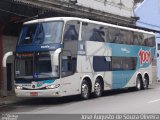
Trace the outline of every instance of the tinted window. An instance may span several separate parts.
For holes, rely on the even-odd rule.
[[[37,27],[37,32],[35,37],[34,44],[47,44],[56,43],[60,43],[61,41],[62,34],[63,22],[44,22],[46,23],[39,24],[38,29]]]
[[[109,71],[111,70],[111,58],[110,57],[100,56],[94,56],[93,59],[93,68],[95,72]]]
[[[136,45],[138,45],[151,47],[155,47],[156,43],[155,42],[155,36],[154,35],[142,33],[134,32],[133,36],[134,35],[133,43],[131,44]]]
[[[158,50],[160,50],[160,44],[158,44]]]
[[[136,58],[133,58],[130,57],[126,58],[122,58],[123,64],[123,70],[135,70],[136,68]]]
[[[124,44],[128,44],[129,45],[133,44],[133,32],[126,30],[120,30],[121,37],[120,35],[121,39],[120,37],[121,41],[120,43]]]
[[[100,25],[92,24],[86,23],[88,24],[83,24],[82,31],[82,40],[87,40],[91,41],[104,42],[105,40],[105,31],[104,27]]]
[[[128,31],[126,35],[127,37],[127,41],[125,42],[129,45],[132,45],[133,43],[133,32],[132,31]]]
[[[78,40],[79,32],[79,22],[77,21],[69,21],[66,25],[65,27],[64,38],[65,42],[67,40]]]
[[[114,71],[129,70],[135,70],[136,68],[136,58],[132,57],[112,57],[112,70]]]
[[[121,57],[112,57],[112,70],[114,71],[118,71],[123,70],[123,66]]]
[[[133,44],[134,45],[139,45],[138,35],[134,33],[133,37],[134,35]]]
[[[38,24],[32,24],[28,25],[25,25],[22,29],[19,39],[19,44],[31,44],[34,38]]]
[[[96,24],[87,23],[83,23],[82,32],[82,38],[83,40],[87,40],[101,42],[115,43],[119,44],[136,45],[145,46],[154,47],[155,45],[155,40],[154,35],[146,34],[123,29],[112,27],[104,26]]]
[[[106,40],[110,43],[119,43],[120,39],[120,33],[119,29],[111,27],[108,28],[108,32],[107,39],[109,40]]]
[[[30,24],[24,25],[24,27],[22,29],[19,39],[19,43],[20,45],[29,44],[47,44],[56,43],[60,43],[61,41],[62,34],[63,22],[59,21],[55,22],[45,22],[34,24]]]
[[[144,42],[145,46],[154,47],[156,46],[155,38],[154,35],[145,34],[147,35],[144,36],[146,36],[144,40]]]

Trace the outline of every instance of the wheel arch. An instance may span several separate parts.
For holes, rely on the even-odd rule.
[[[95,81],[98,79],[101,81],[102,85],[103,88],[102,88],[104,91],[104,80],[102,76],[103,75],[97,75]]]
[[[138,77],[142,80],[143,80],[142,74],[140,73],[138,73],[137,76]]]
[[[145,79],[146,78],[148,82],[149,85],[150,83],[150,78],[148,73],[147,72],[145,73],[144,74],[143,78]]]
[[[143,78],[141,73],[138,73],[137,76],[138,77],[140,78],[141,82],[143,82]]]
[[[92,92],[92,82],[90,76],[87,75],[83,77],[81,83],[82,86],[82,83],[84,80],[88,82],[90,88],[90,92]]]

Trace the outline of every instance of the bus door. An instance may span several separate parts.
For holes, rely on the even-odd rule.
[[[69,94],[73,94],[73,92],[75,92],[78,87],[77,81],[78,77],[77,79],[74,74],[75,74],[77,65],[77,57],[78,45],[79,31],[79,27],[80,25],[78,21],[70,21],[66,24],[64,32],[63,47],[63,51],[61,55],[61,83],[63,87],[62,86],[63,92],[63,93],[69,95]]]
[[[75,91],[74,88],[76,88],[76,83],[74,86],[74,81],[78,78],[74,78],[74,71],[76,64],[75,66],[76,61],[74,61],[73,57],[72,57],[70,52],[64,51],[63,51],[61,55],[61,78],[62,92],[65,94],[69,94],[73,91]]]

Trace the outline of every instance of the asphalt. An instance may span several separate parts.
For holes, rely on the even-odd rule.
[[[6,97],[0,97],[0,106],[2,106],[12,104],[18,103],[28,99],[30,98],[20,98],[16,97],[13,93],[13,95],[10,95]]]
[[[26,101],[28,101],[33,98],[20,98],[15,96],[15,94],[11,94],[13,95],[10,95],[6,97],[1,97],[0,95],[0,107],[6,105],[20,103]],[[160,85],[160,81],[154,83],[150,86],[153,86],[157,84]]]

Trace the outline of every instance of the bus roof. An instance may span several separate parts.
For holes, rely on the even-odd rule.
[[[24,23],[24,25],[29,24],[40,23],[44,22],[59,21],[66,21],[75,20],[85,22],[97,24],[107,26],[118,28],[122,29],[127,30],[138,32],[149,34],[155,35],[155,33],[153,32],[147,31],[142,29],[142,27],[140,30],[140,27],[137,27],[137,29],[135,28],[126,27],[112,24],[108,23],[102,22],[91,20],[85,18],[71,17],[51,17],[53,18],[48,18],[40,19],[32,20]]]

